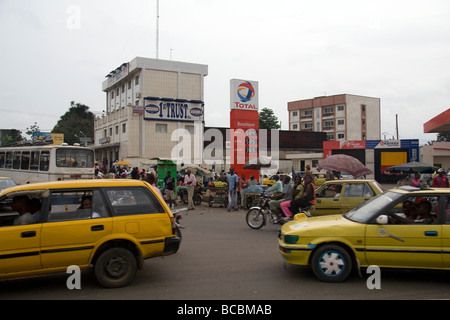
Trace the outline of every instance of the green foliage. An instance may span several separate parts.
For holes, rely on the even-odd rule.
[[[54,128],[53,127],[52,133],[64,133],[64,142],[69,144],[80,143],[80,137],[87,137],[94,138],[94,121],[95,115],[89,111],[89,107],[80,103],[76,103],[72,100],[70,109],[63,115],[62,115]]]
[[[262,129],[280,129],[281,127],[279,123],[278,119],[275,115],[272,109],[267,108],[263,108],[259,113],[259,128]]]

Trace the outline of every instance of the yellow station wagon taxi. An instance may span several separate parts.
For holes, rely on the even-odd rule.
[[[154,192],[149,184],[142,181],[126,179],[99,180],[76,180],[20,185],[3,190],[0,195],[0,279],[31,276],[66,272],[68,267],[74,265],[83,270],[92,266],[97,280],[105,287],[121,287],[130,284],[135,277],[137,269],[143,266],[144,259],[177,253],[181,240],[175,236],[175,226],[173,216],[161,197]]]
[[[421,190],[409,187],[390,190],[371,199],[343,215],[334,215],[319,217],[297,219],[283,225],[279,235],[279,251],[287,263],[301,265],[310,265],[313,272],[321,280],[331,282],[340,282],[347,278],[352,271],[359,266],[366,267],[373,265],[381,267],[400,268],[450,269],[450,188],[441,188]]]

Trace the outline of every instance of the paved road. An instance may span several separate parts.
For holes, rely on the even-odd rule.
[[[308,299],[450,299],[450,280],[448,272],[438,271],[382,271],[381,290],[369,290],[366,285],[367,274],[362,279],[356,275],[339,284],[324,283],[317,280],[308,267],[285,265],[281,259],[277,249],[277,233],[280,226],[270,225],[259,230],[252,230],[245,224],[245,211],[227,213],[224,208],[211,208],[203,204],[195,210],[187,212],[184,216],[182,222],[184,226],[182,247],[176,255],[148,260],[132,285],[118,289],[102,289],[92,278],[90,273],[83,273],[81,290],[68,290],[66,286],[67,274],[46,277],[0,282],[0,299],[110,299],[219,300],[285,300]]]

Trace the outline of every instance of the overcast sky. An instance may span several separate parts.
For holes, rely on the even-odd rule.
[[[284,130],[288,129],[287,102],[344,93],[381,98],[381,133],[391,137],[395,135],[395,114],[399,116],[399,139],[420,139],[421,144],[436,139],[436,134],[423,134],[423,123],[450,108],[450,0],[411,1],[395,0],[340,0],[305,1],[299,0],[160,0],[159,40],[159,58],[208,65],[209,74],[205,79],[205,126],[229,126],[229,117],[224,121],[223,112],[229,110],[230,93],[229,82],[234,78],[258,81],[260,108],[268,107],[273,109]],[[110,71],[138,56],[156,58],[156,0],[96,0],[92,1],[62,0],[0,0],[0,60],[2,64],[0,82],[0,128],[24,130],[36,121],[42,131],[50,131],[69,107],[72,100],[88,105],[93,112],[100,114],[105,108],[105,95],[102,91],[102,82]]]

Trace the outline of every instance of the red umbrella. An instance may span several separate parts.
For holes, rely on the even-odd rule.
[[[324,169],[328,169],[345,172],[355,177],[366,175],[373,172],[369,169],[357,159],[351,156],[346,155],[342,154],[338,154],[329,156],[325,159],[319,162],[317,169],[318,170]]]

